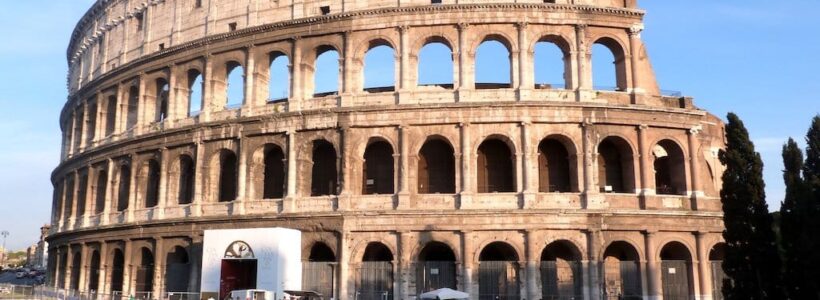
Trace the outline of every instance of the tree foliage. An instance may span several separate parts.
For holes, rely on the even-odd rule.
[[[720,195],[724,214],[725,229],[723,235],[726,245],[726,254],[722,266],[729,279],[725,280],[722,291],[726,299],[784,299],[781,275],[781,265],[774,232],[772,228],[772,217],[769,213],[765,199],[764,184],[762,176],[763,163],[753,144],[743,123],[735,114],[729,113],[725,130],[727,143],[727,148],[719,154],[720,162],[727,167],[722,177],[723,185]]]

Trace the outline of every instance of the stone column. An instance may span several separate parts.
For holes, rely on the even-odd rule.
[[[535,232],[532,230],[525,230],[525,236],[526,242],[525,246],[526,256],[526,295],[527,299],[539,299],[541,295],[541,291],[539,289],[539,284],[537,276],[539,269],[539,260],[537,242],[535,239]]]
[[[167,209],[170,196],[167,194],[169,193],[168,188],[169,177],[170,172],[169,172],[171,164],[169,157],[169,153],[168,149],[163,147],[159,149],[160,155],[160,176],[158,190],[158,200],[157,206],[154,213],[154,218],[163,219],[165,214],[165,210]]]
[[[80,174],[75,170],[72,175],[74,180],[73,188],[70,192],[72,193],[72,201],[71,205],[72,207],[70,211],[71,213],[69,217],[69,224],[68,229],[73,229],[80,220],[81,222],[78,203],[79,201],[79,195],[78,191],[79,191],[81,182],[80,178]]]
[[[100,267],[98,275],[98,285],[95,290],[100,294],[108,294],[111,292],[108,289],[110,284],[108,281],[108,277],[109,267],[108,262],[111,260],[108,256],[108,244],[104,240],[100,244],[100,250],[99,254],[100,260]]]
[[[164,291],[164,287],[165,261],[165,256],[163,244],[164,240],[158,237],[154,238],[155,242],[154,249],[153,248],[154,256],[154,264],[152,297],[155,299],[164,299],[163,295]]]
[[[131,159],[130,166],[131,170],[130,174],[128,200],[127,215],[126,222],[133,222],[135,210],[137,209],[136,204],[136,197],[137,199],[136,191],[136,187],[138,184],[137,179],[137,175],[139,166],[135,162],[136,155],[130,155]]]
[[[201,109],[199,116],[200,122],[206,122],[210,120],[210,116],[214,110],[213,106],[214,98],[214,94],[213,87],[214,89],[213,62],[213,57],[210,53],[206,55],[205,62],[203,78],[202,100]]]
[[[478,291],[473,291],[474,279],[473,281],[474,257],[475,246],[474,244],[472,231],[462,229],[461,234],[463,246],[462,251],[463,262],[462,263],[463,268],[462,273],[463,279],[458,282],[463,282],[462,290],[471,295],[471,299],[477,299]]]
[[[49,279],[53,282],[53,286],[56,288],[60,288],[60,282],[64,282],[61,277],[65,277],[65,274],[60,274],[61,265],[65,264],[65,262],[61,260],[62,255],[63,251],[59,248],[53,248],[56,256],[54,260],[55,264],[53,268],[52,278]]]
[[[301,37],[294,37],[292,44],[292,59],[290,69],[292,75],[291,80],[290,98],[288,107],[289,111],[297,111],[301,110],[301,104],[304,94],[301,76],[302,78],[302,60]]]
[[[100,220],[100,224],[105,225],[110,224],[110,217],[112,206],[119,201],[115,199],[114,190],[118,182],[115,178],[114,171],[116,164],[113,159],[109,158],[107,161],[107,177],[105,195],[105,201],[103,210],[102,215]]]
[[[132,262],[133,242],[130,240],[126,240],[124,246],[123,257],[124,255],[123,274],[123,281],[122,292],[124,296],[131,295],[133,290],[132,277],[132,273],[133,269],[132,265],[133,261]]]
[[[355,291],[353,290],[354,286],[354,279],[350,270],[351,265],[350,248],[350,242],[348,239],[349,232],[348,234],[343,228],[339,235],[339,247],[341,254],[339,258],[338,278],[339,290],[339,299],[353,299]]]
[[[178,85],[179,85],[177,77],[177,67],[174,63],[168,66],[168,87],[169,85],[168,97],[166,105],[166,122],[169,120],[173,120],[182,119],[182,114],[178,111],[181,106],[177,101]],[[186,75],[187,78],[187,72]]]
[[[530,64],[528,59],[528,55],[530,50],[527,30],[528,22],[520,22],[516,24],[518,36],[518,46],[517,67],[518,72],[517,77],[515,88],[517,88],[518,93],[518,101],[529,99],[529,92],[534,86],[533,79],[534,81],[534,74],[528,70],[530,70]]]
[[[588,276],[586,276],[588,280],[586,286],[589,292],[588,293],[589,299],[597,300],[601,298],[602,292],[602,286],[599,274],[600,274],[601,264],[599,260],[601,237],[601,232],[597,229],[592,229],[587,232],[588,246],[587,260],[588,264],[588,268],[583,269],[589,271]]]
[[[584,207],[589,208],[592,195],[597,194],[597,189],[595,185],[595,157],[592,153],[597,153],[593,139],[594,124],[593,124],[586,118],[581,125],[582,129],[583,149],[583,164],[584,186],[584,194],[585,200]]]
[[[128,100],[126,97],[128,89],[127,85],[121,83],[121,84],[117,86],[116,96],[117,100],[117,110],[116,114],[115,127],[113,131],[114,134],[117,134],[123,131],[126,126],[127,120]]]
[[[66,259],[65,264],[66,266],[64,276],[62,279],[64,284],[64,288],[70,291],[71,287],[71,279],[73,276],[72,268],[73,270],[73,258],[74,252],[71,247],[71,245],[66,246]]]
[[[698,274],[700,294],[699,297],[703,300],[711,300],[713,297],[713,291],[710,261],[709,258],[709,252],[708,245],[706,245],[704,239],[708,233],[706,232],[699,231],[694,234],[696,238]]]
[[[283,212],[292,212],[295,208],[295,202],[298,197],[297,184],[298,179],[297,176],[297,150],[296,131],[292,130],[286,133],[288,138],[287,147],[287,188],[285,197],[283,201]]]
[[[137,135],[142,133],[143,129],[142,130],[143,125],[147,123],[146,118],[146,112],[149,108],[146,102],[146,98],[148,97],[145,92],[146,90],[146,86],[145,73],[141,73],[139,77],[139,94],[137,104],[137,119],[134,132],[136,136]]]
[[[647,195],[654,195],[654,189],[650,187],[650,178],[653,178],[654,171],[652,161],[651,163],[648,151],[647,130],[649,126],[644,124],[638,125],[638,153],[639,157],[640,179],[641,188],[640,193],[643,199],[642,200],[645,205]]]
[[[399,252],[400,256],[399,265],[399,272],[400,276],[396,276],[396,286],[400,286],[399,296],[400,294],[400,299],[410,299],[411,293],[409,289],[409,283],[413,275],[411,268],[412,259],[411,256],[412,246],[411,232],[404,231],[399,233],[399,242],[400,247]]]
[[[398,127],[400,138],[400,153],[399,160],[400,158],[399,179],[399,188],[398,193],[399,201],[398,206],[401,208],[408,208],[411,206],[409,202],[410,200],[409,184],[410,174],[409,160],[410,156],[409,147],[410,141],[408,136],[409,134],[409,126],[403,125]]]
[[[87,280],[88,280],[90,268],[89,269],[88,246],[84,243],[80,245],[80,266],[79,271],[80,269],[79,279],[78,283],[77,290],[83,292],[87,292],[88,290]]]
[[[699,128],[693,128],[688,131],[688,143],[689,153],[688,153],[690,165],[689,171],[689,175],[691,179],[691,188],[690,188],[692,200],[692,210],[698,210],[702,209],[698,200],[703,196],[703,191],[700,178],[700,163],[699,156],[700,142],[698,138],[698,135],[701,129]]]
[[[247,152],[247,139],[241,128],[238,137],[239,135],[239,148],[237,152],[238,158],[238,170],[237,197],[234,203],[235,213],[241,215],[245,213],[245,206],[248,200],[247,198],[248,180],[248,156],[252,154]]]
[[[631,89],[632,93],[643,93],[642,83],[640,79],[639,68],[640,46],[641,48],[640,34],[643,29],[643,24],[639,24],[633,26],[628,29],[630,46],[630,54],[631,76],[632,74],[631,83]],[[637,102],[633,100],[633,104],[639,104]]]
[[[197,232],[194,232],[191,238],[190,253],[192,253],[191,258],[190,273],[191,275],[189,279],[188,287],[188,291],[193,292],[201,290],[200,283],[200,274],[202,267],[203,241],[203,237],[201,234],[202,230]]]
[[[521,134],[521,150],[523,159],[522,166],[523,171],[522,176],[523,183],[524,205],[525,208],[529,207],[538,191],[538,181],[534,167],[537,166],[537,157],[534,155],[536,152],[529,136],[532,123],[528,121],[520,122]]]
[[[95,141],[102,140],[105,136],[104,137],[105,130],[107,110],[106,109],[107,105],[101,92],[97,92],[95,96],[96,102],[96,114],[92,117],[96,119],[95,126],[93,130],[92,142]]]
[[[399,26],[400,42],[400,70],[399,87],[399,91],[405,91],[412,88],[413,84],[411,80],[411,75],[413,71],[410,65],[410,51],[412,46],[409,41],[409,34],[408,32],[410,28],[409,26]]]
[[[90,104],[87,100],[83,100],[81,109],[83,113],[83,118],[80,122],[82,123],[81,127],[82,129],[80,133],[81,134],[80,141],[80,149],[84,149],[90,146],[88,142],[89,132],[92,134],[94,129],[89,127],[91,116],[89,116],[89,108]]]
[[[465,208],[470,206],[471,198],[475,190],[470,179],[473,175],[470,168],[472,157],[471,153],[470,134],[470,123],[460,123],[461,143],[461,181],[460,204],[459,208]]]
[[[469,24],[465,23],[460,23],[457,25],[458,31],[458,58],[459,81],[457,86],[457,90],[473,90],[472,69],[470,65],[468,44],[467,46],[466,37]]]
[[[576,71],[577,75],[577,101],[585,101],[590,95],[586,95],[592,88],[591,79],[592,79],[590,70],[588,68],[588,51],[586,41],[586,36],[587,24],[576,24],[575,29],[576,35],[577,67]]]
[[[648,285],[648,290],[649,294],[647,298],[652,300],[661,299],[661,273],[660,263],[657,258],[658,258],[657,247],[655,238],[656,232],[654,231],[644,231],[646,248],[646,262],[647,260],[646,274]]]
[[[198,216],[202,214],[202,205],[204,201],[204,196],[205,182],[204,184],[205,175],[204,175],[206,163],[204,144],[200,135],[195,138],[196,148],[196,154],[194,164],[195,164],[194,183],[194,195],[190,207],[190,214],[194,216]]]
[[[255,107],[258,106],[257,100],[255,96],[255,74],[256,70],[254,53],[254,46],[251,44],[246,47],[246,64],[244,78],[245,85],[244,92],[244,99],[242,115],[246,115],[246,110],[250,111],[252,112]]]
[[[353,64],[354,56],[353,44],[350,31],[345,31],[343,36],[344,44],[343,54],[342,59],[342,63],[343,69],[341,73],[341,83],[340,88],[342,88],[340,95],[348,95],[353,94],[355,88],[353,83],[355,82],[354,78],[359,75],[354,72]]]

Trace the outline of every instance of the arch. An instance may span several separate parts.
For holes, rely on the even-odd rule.
[[[540,89],[567,89],[572,80],[571,59],[571,47],[567,41],[567,39],[559,35],[549,34],[541,37],[532,45],[533,53],[533,67],[535,88]]]
[[[431,36],[426,38],[418,53],[417,70],[417,85],[422,86],[429,85],[442,87],[452,89],[454,81],[454,72],[453,51],[450,43],[446,38],[439,36]]]
[[[158,78],[155,85],[156,89],[155,94],[156,98],[154,120],[156,122],[163,122],[168,116],[168,105],[170,90],[170,86],[168,82],[165,78]]]
[[[269,59],[268,98],[267,102],[276,102],[285,101],[289,98],[291,77],[290,71],[291,69],[288,55],[280,51],[273,51],[268,55]]]
[[[185,205],[192,203],[194,194],[195,172],[195,164],[193,159],[190,155],[184,154],[180,155],[178,163],[179,165],[178,192],[177,190],[178,200],[178,204]]]
[[[232,151],[227,149],[221,149],[217,155],[219,169],[218,177],[218,192],[217,194],[219,202],[228,202],[233,201],[237,198],[238,175],[238,166],[236,154]]]
[[[127,97],[127,102],[126,125],[126,130],[132,129],[137,124],[138,116],[138,105],[140,97],[139,88],[133,85],[129,87]]]
[[[477,164],[476,164],[478,192],[481,193],[504,192],[515,192],[514,158],[509,144],[495,137],[491,137],[484,140],[479,146],[477,152]]]
[[[118,195],[117,208],[118,213],[128,209],[129,203],[130,194],[131,176],[131,169],[129,164],[124,164],[120,166],[119,174]]]
[[[158,205],[159,195],[160,171],[160,165],[158,161],[154,159],[149,159],[144,165],[141,171],[143,172],[142,177],[144,177],[143,189],[143,208],[149,208],[155,207]]]
[[[99,214],[104,211],[107,199],[106,198],[106,193],[108,185],[108,172],[105,170],[99,170],[97,174],[97,178],[95,187],[95,200],[94,213]]]
[[[241,63],[234,61],[230,61],[226,63],[226,85],[225,89],[226,101],[225,109],[232,109],[240,107],[245,101],[245,70]]]
[[[101,264],[100,255],[99,251],[93,250],[91,254],[89,265],[89,277],[87,280],[87,291],[97,291],[99,286],[99,280]]]
[[[58,255],[60,255],[59,260],[60,263],[58,267],[58,271],[55,277],[57,282],[58,287],[62,289],[66,287],[65,283],[66,283],[65,277],[68,275],[67,270],[68,272],[67,263],[68,259],[68,255],[65,251]],[[60,251],[62,250],[57,250]]]
[[[263,161],[264,165],[263,184],[263,199],[278,199],[284,197],[284,193],[286,181],[286,177],[285,154],[281,147],[275,144],[265,144],[263,151]]]
[[[188,75],[187,79],[188,79],[187,85],[188,89],[188,96],[187,100],[188,104],[188,109],[187,116],[192,117],[198,115],[202,109],[202,107],[204,100],[204,82],[202,74],[198,69],[190,69],[187,74]]]
[[[538,150],[539,192],[575,192],[577,184],[577,164],[575,152],[575,148],[571,140],[563,136],[553,135],[545,138],[539,143]]]
[[[118,117],[118,111],[119,109],[118,104],[118,100],[116,95],[110,95],[107,99],[106,105],[105,126],[105,131],[104,135],[109,136],[114,133]]]
[[[361,266],[358,271],[359,277],[356,288],[356,292],[359,296],[358,299],[373,300],[384,299],[384,297],[391,300],[393,293],[393,267],[392,262],[394,258],[392,251],[384,244],[379,242],[370,242],[367,245],[362,256],[362,261]]]
[[[421,294],[425,292],[443,288],[457,289],[456,278],[456,256],[452,248],[443,242],[431,241],[424,246],[419,253],[417,259],[418,259],[416,277],[417,294]]]
[[[316,56],[314,62],[313,85],[314,88],[312,93],[313,97],[319,97],[337,94],[339,91],[339,81],[341,75],[340,56],[339,51],[335,47],[327,45],[323,45],[316,48]]]
[[[597,159],[598,167],[598,181],[601,192],[635,193],[633,153],[633,149],[625,139],[617,136],[608,136],[601,141],[598,145],[598,155]]]
[[[123,251],[118,248],[113,250],[112,255],[111,265],[110,284],[110,292],[119,292],[123,291],[124,279],[125,265],[125,261]]]
[[[654,174],[656,193],[668,195],[685,195],[687,192],[686,183],[685,156],[683,150],[675,141],[668,139],[664,139],[655,144],[651,149],[653,157]]]
[[[595,89],[613,89],[619,91],[627,91],[626,64],[625,47],[616,38],[605,36],[597,39],[592,44],[592,57],[591,62],[592,66],[593,82]],[[608,59],[612,61],[612,67],[606,67]]]
[[[80,287],[79,282],[82,270],[82,251],[76,251],[72,256],[71,271],[69,283],[69,290],[79,290]]]
[[[510,88],[512,83],[512,56],[511,54],[513,47],[509,39],[502,35],[498,34],[489,34],[484,37],[475,49],[474,73],[475,77],[475,89]]]
[[[662,288],[664,299],[688,299],[694,296],[694,291],[692,265],[692,257],[691,252],[685,244],[677,241],[672,241],[665,244],[661,249],[659,253],[659,257],[661,262]]]
[[[310,253],[308,257],[308,261],[317,262],[336,262],[336,255],[332,249],[328,245],[323,242],[318,241],[313,244],[310,249]]]
[[[542,290],[542,298],[547,299],[583,298],[582,288],[583,286],[581,277],[582,271],[581,263],[582,255],[580,251],[572,242],[565,240],[558,240],[547,245],[542,251],[541,256],[540,267]]]
[[[712,293],[714,299],[722,300],[723,298],[722,291],[724,280],[728,278],[723,269],[722,264],[725,257],[726,243],[721,242],[714,245],[709,252],[709,258],[712,284],[713,288]],[[702,295],[710,291],[701,291]],[[701,276],[706,276],[705,274],[701,274]]]
[[[164,291],[169,292],[187,292],[188,290],[191,263],[188,251],[183,246],[174,246],[166,255],[165,278],[165,287]]]
[[[519,299],[518,266],[519,256],[514,247],[504,242],[495,241],[485,246],[481,251],[479,258],[479,291],[480,299]]]
[[[604,292],[607,297],[618,297],[630,299],[638,299],[642,297],[642,293],[640,267],[640,255],[637,249],[632,243],[625,241],[614,241],[607,246],[603,253]]]
[[[136,267],[134,282],[134,290],[138,293],[148,293],[153,291],[154,277],[154,254],[148,247],[142,247],[139,252],[138,263]]]
[[[338,184],[337,159],[337,154],[334,146],[329,142],[325,140],[313,140],[312,162],[313,162],[311,175],[311,196],[315,196],[336,195]]]
[[[380,38],[369,41],[367,50],[364,55],[363,66],[363,90],[369,92],[391,92],[396,90],[396,65],[397,63],[395,49],[389,41],[383,38]]]
[[[450,194],[455,193],[455,160],[454,149],[447,140],[441,137],[428,137],[427,141],[424,143],[419,151],[417,179],[417,189],[419,194],[432,194],[439,193]]]
[[[302,282],[304,290],[316,291],[328,298],[332,298],[335,296],[334,279],[336,256],[332,249],[328,245],[323,242],[315,242],[311,247],[307,261],[302,261]]]
[[[368,145],[365,150],[362,174],[362,194],[394,194],[394,152],[392,147],[387,141],[379,140]]]

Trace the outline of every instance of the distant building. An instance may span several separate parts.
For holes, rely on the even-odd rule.
[[[33,267],[42,268],[47,267],[47,253],[48,245],[45,239],[49,233],[51,226],[48,224],[46,224],[41,227],[41,235],[36,245],[34,246],[35,248],[33,255],[33,259],[29,261],[29,265]]]

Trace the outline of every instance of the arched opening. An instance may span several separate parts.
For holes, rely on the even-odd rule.
[[[356,288],[356,299],[367,300],[393,299],[393,255],[389,248],[383,244],[376,242],[372,242],[367,245],[363,255],[361,266],[358,273],[359,277]]]
[[[546,138],[540,142],[538,149],[539,185],[539,192],[569,192],[573,191],[572,184],[574,165],[566,146],[560,140],[553,138]]]
[[[725,257],[726,245],[725,243],[718,243],[710,250],[709,257],[713,290],[712,293],[713,299],[718,300],[724,299],[722,292],[724,281],[728,278],[722,267],[722,263]],[[708,293],[708,291],[704,291],[703,293]]]
[[[179,168],[178,191],[178,204],[185,205],[192,203],[194,191],[194,180],[195,164],[190,155],[181,155],[179,159]]]
[[[332,249],[323,242],[315,242],[311,248],[307,261],[302,261],[302,276],[303,290],[314,291],[320,292],[325,299],[336,298],[334,291],[336,257]]]
[[[604,139],[598,146],[598,181],[601,192],[632,193],[635,192],[632,149],[626,141],[618,137],[611,136]]]
[[[87,288],[88,291],[98,291],[100,268],[101,264],[100,257],[100,253],[95,250],[92,253],[90,262],[89,267],[89,277],[87,281],[88,285]]]
[[[200,71],[194,69],[188,70],[188,90],[189,88],[188,97],[188,116],[191,117],[198,115],[201,111],[203,102],[204,101],[203,94],[204,84],[203,77]]]
[[[419,151],[418,170],[418,193],[423,194],[430,194],[441,193],[450,194],[455,193],[455,162],[454,151],[450,144],[443,140],[439,139],[428,139]]]
[[[378,92],[389,92],[395,90],[395,66],[396,62],[394,50],[389,44],[381,40],[371,42],[370,48],[366,53],[364,59],[364,90],[371,93]]]
[[[170,86],[167,80],[163,78],[156,79],[156,92],[155,90],[156,103],[154,121],[157,122],[161,122],[165,120],[168,116],[168,103],[170,90]]]
[[[393,149],[389,143],[382,141],[377,141],[368,145],[364,153],[362,194],[394,194],[394,168]]]
[[[144,247],[140,249],[138,264],[136,268],[134,290],[136,291],[135,296],[138,298],[151,298],[148,294],[153,291],[154,269],[154,256],[151,250]]]
[[[580,251],[570,242],[566,241],[558,241],[550,243],[542,252],[540,265],[542,290],[542,297],[545,299],[578,299],[583,298],[582,287],[583,287],[581,257]]]
[[[106,105],[105,136],[110,136],[114,132],[116,124],[117,117],[118,105],[117,97],[112,95],[108,97]]]
[[[433,38],[420,49],[418,56],[418,61],[417,65],[418,69],[417,85],[422,86],[438,86],[450,89],[453,89],[453,78],[454,78],[452,49],[445,40],[437,38]]]
[[[339,78],[340,74],[339,55],[338,51],[332,47],[328,46],[322,46],[317,49],[317,56],[315,61],[314,86],[313,97],[320,97],[337,94],[339,90]]]
[[[56,277],[57,286],[62,289],[66,288],[65,283],[65,279],[68,274],[67,272],[68,256],[65,252],[61,254],[59,261],[60,262],[59,266],[58,271],[55,277]]]
[[[493,242],[486,246],[481,252],[479,256],[479,299],[484,300],[494,300],[498,299],[507,300],[519,299],[518,266],[519,257],[515,249],[507,243],[501,242]]]
[[[100,170],[97,175],[96,187],[95,192],[95,206],[94,210],[95,214],[99,214],[103,212],[105,208],[106,200],[106,193],[108,181],[108,176],[106,170]]]
[[[622,241],[615,241],[606,248],[603,255],[604,281],[604,291],[607,299],[642,299],[642,293],[640,269],[640,259],[637,250],[629,243]]]
[[[81,108],[74,112],[75,121],[74,119],[74,131],[72,137],[74,143],[73,148],[78,149],[82,142],[82,135],[85,122],[84,121],[84,110]]]
[[[129,165],[125,164],[120,167],[119,176],[118,192],[117,209],[118,213],[128,209],[130,192],[131,170]]]
[[[77,203],[76,214],[78,217],[82,217],[86,215],[86,204],[88,185],[88,170],[81,170],[77,188],[77,197],[76,201]]]
[[[69,284],[69,290],[79,290],[79,282],[82,270],[82,254],[79,250],[72,255],[71,273]]]
[[[138,105],[140,96],[139,92],[139,88],[136,86],[131,86],[128,91],[127,106],[126,125],[126,129],[131,129],[137,124],[138,116]]]
[[[570,64],[569,46],[561,37],[555,36],[546,36],[539,40],[534,47],[534,77],[535,89],[563,89],[567,88],[567,83],[571,80],[566,80],[571,73]]]
[[[150,208],[158,206],[159,192],[160,170],[159,162],[151,158],[147,163],[147,165],[144,169],[146,173],[145,186],[144,195],[143,193],[144,201],[144,208]]]
[[[111,275],[111,283],[110,290],[112,293],[117,292],[123,292],[124,274],[125,267],[124,264],[124,255],[120,249],[115,249],[112,256]]]
[[[679,242],[670,242],[663,247],[660,252],[663,299],[690,299],[694,296],[692,272],[691,273],[692,261],[692,257],[686,246]]]
[[[441,242],[430,242],[419,252],[416,272],[416,280],[417,294],[419,295],[423,293],[442,288],[447,288],[456,289],[456,257],[453,251],[448,245]]]
[[[165,286],[165,292],[188,292],[188,288],[190,272],[190,261],[188,253],[186,249],[180,246],[176,246],[166,255]]]
[[[625,56],[624,50],[618,42],[611,38],[605,37],[595,41],[592,47],[592,72],[594,89],[599,90],[627,91]]]
[[[512,79],[510,47],[503,38],[493,36],[489,36],[477,47],[475,55],[475,89],[482,89],[510,88]]]
[[[283,198],[284,194],[286,173],[285,175],[285,166],[284,162],[285,158],[284,153],[281,148],[275,145],[270,145],[266,147],[264,154],[264,170],[263,197],[266,199],[276,199]]]
[[[323,140],[318,140],[313,142],[312,161],[313,161],[311,182],[311,196],[317,196],[334,195],[337,191],[337,155],[334,146],[328,142]]]
[[[653,164],[655,173],[655,185],[657,194],[674,195],[686,195],[686,189],[685,159],[681,148],[674,142],[670,140],[662,140],[655,145],[652,150],[654,160]]]
[[[477,157],[477,181],[479,193],[506,192],[515,192],[514,177],[514,167],[512,153],[509,146],[504,142],[498,139],[487,139],[478,146]]]
[[[289,98],[290,82],[290,62],[288,56],[280,52],[274,52],[270,54],[270,64],[269,75],[268,90],[269,94],[268,98],[268,102],[276,102],[285,101]]]
[[[218,194],[218,202],[229,202],[235,200],[237,196],[238,173],[237,158],[233,152],[229,150],[224,149],[219,152],[219,171]]]
[[[226,92],[226,109],[233,109],[241,107],[245,99],[245,82],[244,67],[238,62],[231,61],[226,64],[227,73],[226,74],[227,81]]]

